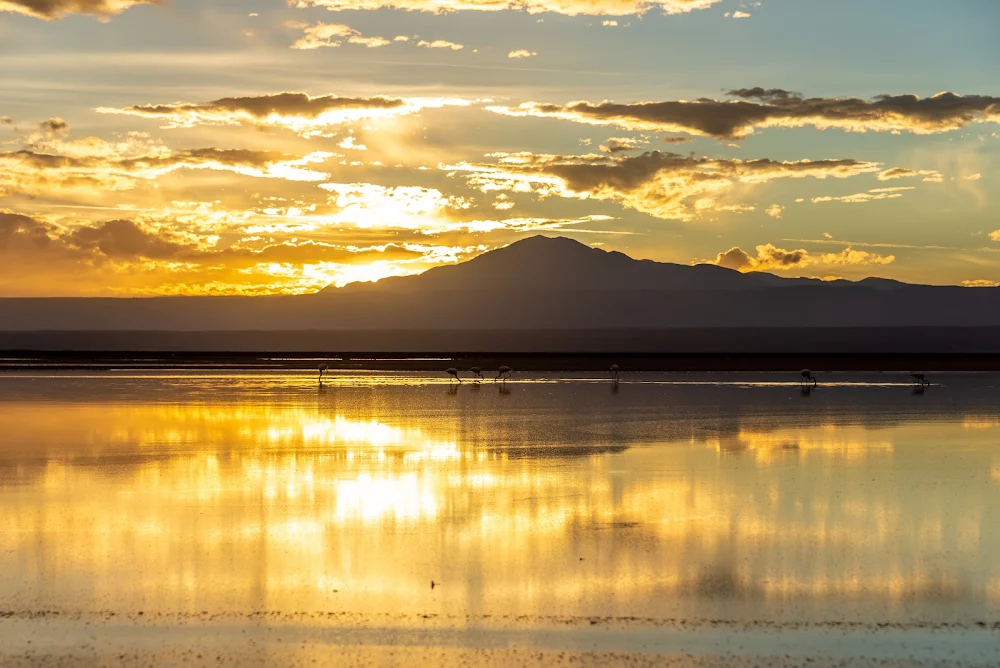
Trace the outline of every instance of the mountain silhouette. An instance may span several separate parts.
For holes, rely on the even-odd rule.
[[[911,285],[878,277],[858,281],[785,278],[765,273],[742,273],[712,265],[691,266],[634,259],[565,238],[529,238],[459,264],[436,268],[419,275],[355,284],[303,296],[32,299],[0,299],[0,349],[58,348],[218,350],[323,349],[325,340],[343,350],[411,352],[481,350],[570,351],[604,350],[745,352],[807,350],[814,352],[941,352],[1000,351],[1000,289]]]
[[[710,264],[686,265],[634,259],[622,253],[594,248],[565,237],[533,236],[459,264],[438,267],[416,276],[386,278],[376,283],[356,283],[340,288],[327,288],[326,292],[351,291],[407,292],[473,290],[547,290],[551,291],[622,290],[740,290],[822,283],[816,279],[789,279],[757,272],[747,274]]]

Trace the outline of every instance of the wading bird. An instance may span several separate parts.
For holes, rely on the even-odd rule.
[[[612,364],[609,370],[609,373],[613,381],[617,383],[619,379],[620,370],[620,366],[616,364]]]
[[[925,373],[910,373],[911,377],[918,383],[922,386],[931,384],[926,378]]]
[[[472,367],[468,370],[478,378],[477,382],[478,382],[484,379],[481,367]]]
[[[818,384],[817,380],[809,369],[803,369],[800,373],[803,384],[810,381],[813,383],[813,387],[816,387]]]
[[[512,372],[512,368],[508,366],[501,366],[498,370],[498,374],[494,381],[495,382],[503,378],[505,382]]]
[[[318,366],[319,376],[319,381],[320,385],[322,385],[324,373],[328,370],[329,366],[325,363],[323,363]]]
[[[458,370],[454,367],[446,369],[446,373],[453,377],[458,383],[462,383],[462,381],[458,374]]]

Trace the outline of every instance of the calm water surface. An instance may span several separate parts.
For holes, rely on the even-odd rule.
[[[830,375],[819,389],[803,395],[796,380],[781,376],[629,374],[615,391],[605,378],[559,375],[520,376],[505,385],[449,385],[446,378],[384,373],[338,375],[321,391],[313,374],[0,374],[0,607],[19,613],[39,610],[149,612],[348,611],[365,615],[404,614],[621,616],[787,622],[808,621],[970,622],[996,619],[1000,601],[1000,376],[944,375],[920,395],[899,375]]]

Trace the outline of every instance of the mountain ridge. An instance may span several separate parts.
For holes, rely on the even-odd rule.
[[[542,290],[565,291],[610,290],[740,290],[822,285],[834,287],[850,285],[881,289],[893,289],[912,285],[889,279],[872,277],[856,281],[841,279],[828,281],[812,278],[788,278],[765,272],[742,272],[708,263],[689,265],[633,258],[623,253],[591,247],[567,237],[536,235],[485,253],[465,262],[437,267],[420,274],[386,278],[376,282],[352,283],[339,288],[331,286],[321,290],[320,294],[356,292],[393,292],[495,290]]]

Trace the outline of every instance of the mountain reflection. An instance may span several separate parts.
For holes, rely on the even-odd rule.
[[[974,406],[969,414],[923,421],[869,404],[868,419],[827,408],[806,415],[798,402],[778,408],[746,390],[743,403],[716,393],[716,399],[665,407],[658,396],[624,384],[619,394],[567,384],[497,393],[445,395],[415,387],[331,391],[316,400],[225,395],[218,403],[78,397],[76,401],[0,403],[0,525],[0,595],[14,608],[37,606],[65,609],[450,611],[540,614],[718,614],[712,601],[736,601],[770,601],[836,619],[859,600],[905,617],[912,605],[992,608],[1000,602],[1000,532],[992,518],[1000,500],[1000,456],[993,447],[1000,421]],[[431,578],[445,583],[427,600]],[[487,395],[498,403],[472,403]]]

